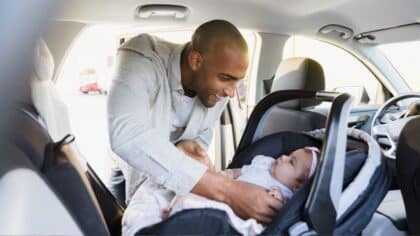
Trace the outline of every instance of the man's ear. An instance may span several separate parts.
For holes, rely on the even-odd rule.
[[[196,71],[201,68],[202,64],[202,58],[201,54],[197,51],[194,51],[194,50],[190,52],[188,56],[188,62],[191,69],[191,70]]]

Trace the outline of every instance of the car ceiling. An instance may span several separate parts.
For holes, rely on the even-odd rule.
[[[173,1],[161,1],[157,2],[136,0],[71,0],[60,0],[61,8],[54,18],[58,20],[73,21],[87,23],[116,23],[131,24],[139,27],[156,26],[164,25],[175,28],[193,27],[210,19],[227,19],[243,29],[248,29],[271,33],[294,34],[315,35],[322,26],[329,24],[338,24],[351,28],[355,33],[359,33],[418,22],[420,22],[420,0],[406,0],[402,1],[388,0],[307,0],[303,1],[271,0],[224,0],[202,1],[195,0]],[[138,6],[146,4],[176,4],[188,7],[190,15],[184,20],[176,20],[172,18],[163,19],[138,19],[135,15],[135,10]]]

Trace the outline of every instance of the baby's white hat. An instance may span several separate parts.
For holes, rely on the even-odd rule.
[[[305,149],[310,150],[312,154],[312,160],[311,164],[308,178],[312,177],[312,176],[314,173],[315,172],[318,160],[318,155],[320,152],[320,150],[316,147],[310,146],[312,147],[305,147]]]

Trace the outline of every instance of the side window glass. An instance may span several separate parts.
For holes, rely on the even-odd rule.
[[[324,71],[327,91],[333,91],[346,92],[350,94],[355,98],[353,105],[364,104],[375,104],[380,103],[383,96],[382,86],[370,71],[359,61],[353,56],[347,52],[333,45],[309,38],[297,36],[292,36],[286,44],[283,55],[283,59],[291,57],[307,57],[315,60],[321,65]]]
[[[385,44],[379,46],[379,48],[393,65],[396,70],[400,73],[402,79],[405,81],[412,91],[420,91],[419,74],[419,70],[417,67],[420,60],[420,39],[416,39],[418,40],[405,42]]]
[[[63,102],[67,105],[72,131],[76,138],[75,141],[81,153],[105,184],[108,183],[111,173],[111,168],[114,164],[111,155],[106,117],[106,100],[115,65],[115,59],[116,51],[119,45],[119,28],[108,26],[87,26],[74,41],[64,60],[56,82],[56,87]]]

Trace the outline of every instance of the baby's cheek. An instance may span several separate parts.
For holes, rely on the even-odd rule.
[[[274,171],[273,175],[276,179],[281,181],[282,180],[284,179],[284,176],[287,176],[287,170],[283,169],[285,168],[278,167],[276,168],[274,168],[273,173]]]
[[[274,164],[270,167],[269,172],[272,176],[275,176],[275,173],[276,165]]]

